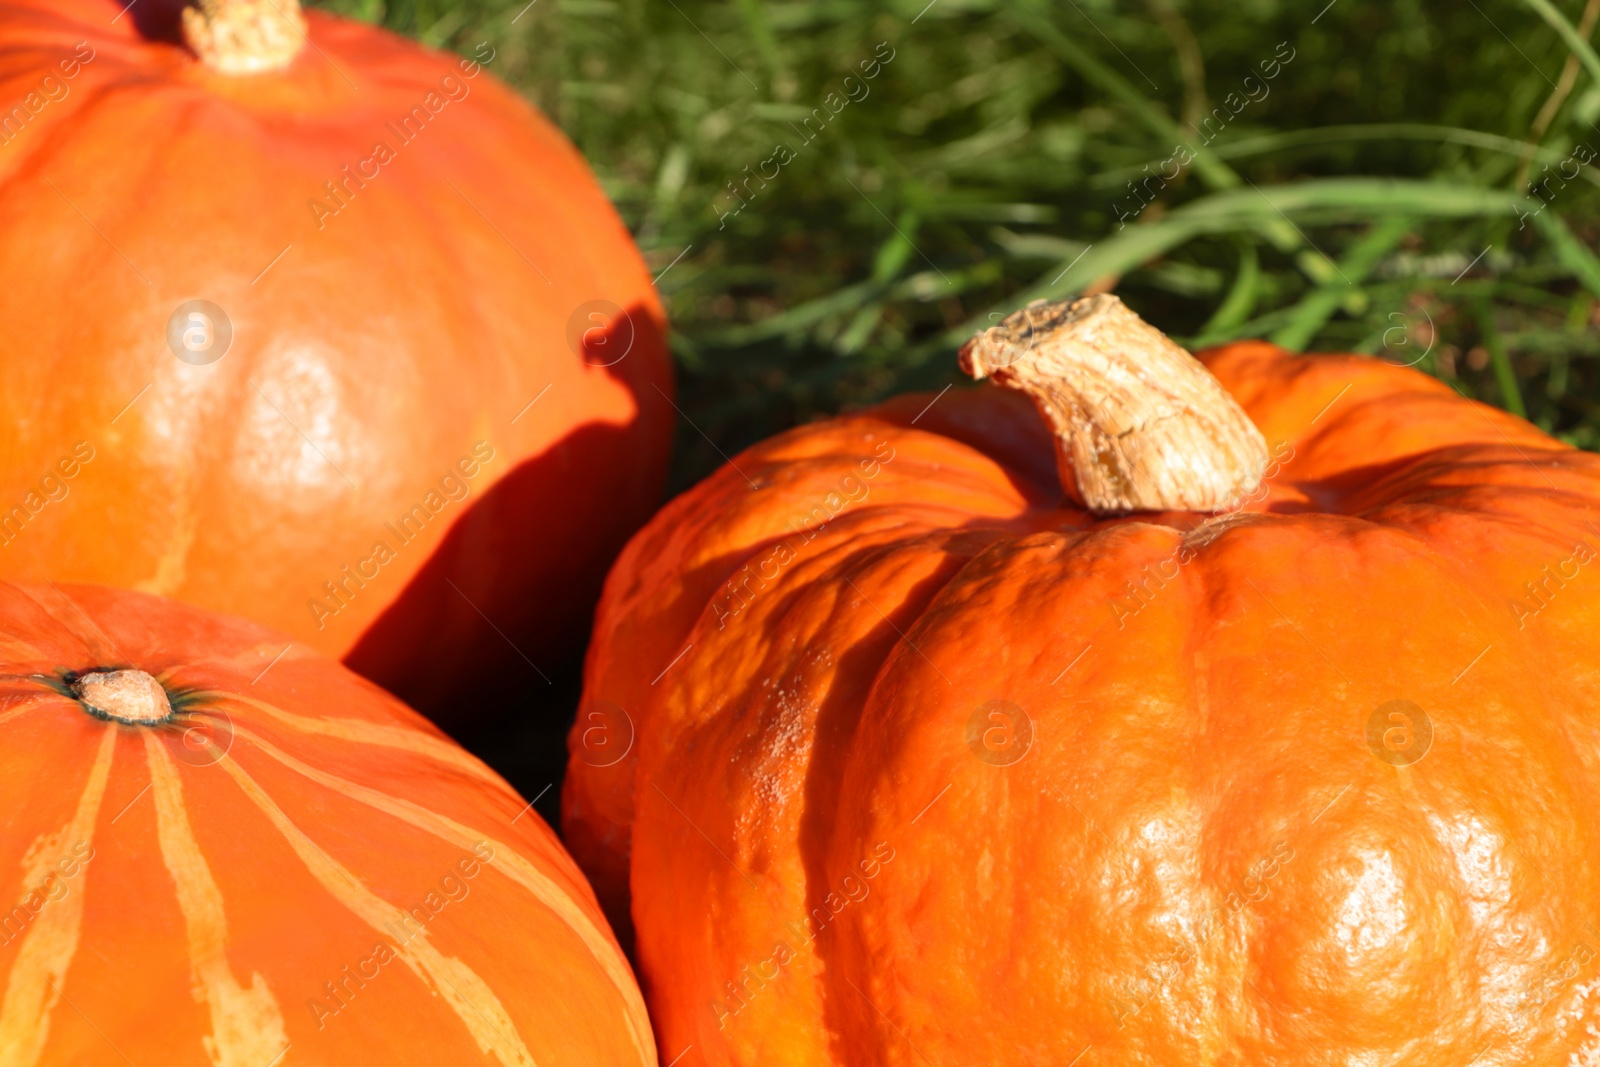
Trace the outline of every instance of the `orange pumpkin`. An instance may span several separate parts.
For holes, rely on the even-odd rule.
[[[1258,342],[1208,352],[1203,368],[1108,297],[1018,313],[966,349],[966,366],[1031,395],[993,388],[899,399],[875,411],[794,429],[749,450],[665,509],[623,552],[602,597],[565,789],[564,837],[618,923],[633,919],[638,963],[664,1058],[691,1045],[707,1064],[1577,1063],[1600,1057],[1600,750],[1591,729],[1600,692],[1600,461],[1414,371],[1355,356],[1298,357]]]
[[[256,618],[332,655],[432,713],[490,677],[537,685],[582,628],[610,559],[658,500],[673,419],[662,313],[638,253],[580,157],[553,126],[492,76],[501,60],[488,42],[461,60],[317,11],[300,16],[293,0],[217,0],[187,12],[188,37],[207,59],[176,38],[178,5],[158,0],[2,0],[0,33],[0,315],[14,324],[0,368],[0,577],[114,583]]]
[[[304,1064],[656,1064],[648,1020],[628,967],[587,885],[548,827],[501,779],[402,704],[324,656],[302,651],[265,627],[137,593],[90,586],[0,584],[0,795],[6,815],[0,837],[6,911],[0,917],[0,1064],[259,1066]]]

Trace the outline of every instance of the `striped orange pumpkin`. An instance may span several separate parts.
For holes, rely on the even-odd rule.
[[[505,782],[399,702],[334,662],[257,625],[146,595],[92,586],[0,586],[0,892],[0,989],[0,1064],[281,1067],[303,1064],[653,1065],[657,1061],[640,993],[586,883],[549,828]]]

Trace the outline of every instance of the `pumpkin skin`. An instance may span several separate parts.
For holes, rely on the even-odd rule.
[[[91,586],[0,584],[0,742],[5,820],[0,836],[7,913],[0,922],[0,1062],[7,1064],[351,1064],[656,1064],[648,1020],[628,967],[585,882],[548,827],[509,786],[411,710],[342,666],[256,624],[142,594]],[[91,714],[65,687],[74,675],[129,665],[157,678],[172,699],[173,720],[156,725],[124,724]]]
[[[602,596],[564,791],[564,837],[618,925],[632,918],[639,970],[665,1058],[690,1045],[712,1065],[1043,1064],[1574,1063],[1599,1057],[1600,749],[1592,721],[1600,689],[1600,462],[1416,372],[1353,356],[1298,357],[1251,342],[1201,356],[1266,437],[1274,461],[1260,494],[1219,515],[1168,513],[1099,518],[1063,502],[1049,433],[1027,400],[994,388],[903,398],[872,412],[799,428],[756,446],[668,506],[623,551]],[[631,737],[625,760],[603,746]]]
[[[21,323],[0,367],[0,577],[118,584],[257,619],[347,663],[431,714],[489,678],[537,685],[581,634],[608,563],[659,500],[673,420],[662,311],[633,243],[577,152],[549,122],[495,79],[492,44],[473,61],[433,52],[362,24],[308,11],[309,43],[286,70],[238,77],[212,71],[171,38],[178,5],[146,0],[122,18],[112,0],[0,2],[0,102],[43,102],[0,150],[0,311]],[[183,301],[211,300],[231,319],[232,345],[216,362],[191,366],[167,347],[168,320]],[[407,143],[393,131],[414,106],[428,119]],[[583,309],[598,300],[627,313],[591,321]],[[375,163],[380,141],[394,158]]]

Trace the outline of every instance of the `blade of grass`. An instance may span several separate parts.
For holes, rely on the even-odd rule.
[[[1192,343],[1198,347],[1218,343],[1229,338],[1235,328],[1247,319],[1255,304],[1260,286],[1261,275],[1259,255],[1254,244],[1244,243],[1241,250],[1239,267],[1235,280],[1223,302],[1202,328]]]
[[[1173,0],[1147,0],[1147,5],[1171,42],[1184,85],[1184,101],[1182,116],[1185,124],[1192,127],[1200,122],[1206,109],[1206,95],[1204,53],[1189,24]]]
[[[1600,260],[1574,236],[1560,216],[1550,211],[1541,211],[1533,217],[1535,225],[1551,245],[1559,261],[1575,275],[1592,294],[1600,295]]]
[[[1298,147],[1371,141],[1389,142],[1399,140],[1446,143],[1478,148],[1543,163],[1561,163],[1569,157],[1563,152],[1499,135],[1464,128],[1423,124],[1362,124],[1321,127],[1262,135],[1215,146],[1212,150],[1218,159],[1227,160],[1247,158]],[[1090,183],[1098,187],[1114,187],[1158,164],[1162,160],[1151,160],[1136,166],[1123,167],[1100,174]],[[1584,164],[1579,170],[1586,181],[1600,187],[1600,172]]]
[[[1339,263],[1338,278],[1306,295],[1293,309],[1288,323],[1269,338],[1276,344],[1293,351],[1302,351],[1339,307],[1358,287],[1378,264],[1413,229],[1413,220],[1407,215],[1395,215],[1380,220],[1348,250]]]
[[[753,323],[704,332],[701,339],[719,346],[732,347],[785,335],[812,325],[828,317],[854,310],[882,293],[883,286],[875,281],[867,280],[837,290]]]
[[[1018,307],[1039,299],[1060,299],[1080,292],[1097,279],[1119,276],[1201,234],[1229,233],[1261,225],[1268,220],[1308,216],[1333,220],[1344,212],[1367,218],[1397,214],[1431,218],[1507,217],[1526,214],[1540,206],[1536,202],[1501,189],[1447,183],[1391,179],[1347,178],[1221,191],[1185,205],[1156,221],[1126,228],[1118,235],[1090,246],[1074,263],[1065,264],[1050,281],[1038,280],[999,306],[988,308],[918,347],[910,355],[915,362],[967,339],[992,312]],[[1551,210],[1531,216],[1565,267],[1600,294],[1600,264]]]
[[[756,45],[757,50],[771,78],[777,78],[783,74],[783,63],[780,50],[764,5],[758,0],[736,0],[739,11]]]
[[[1034,284],[1017,297],[1019,304],[1034,299],[1051,299],[1074,294],[1099,278],[1121,275],[1201,233],[1224,233],[1249,228],[1265,221],[1321,212],[1354,212],[1365,216],[1399,214],[1433,217],[1509,216],[1528,209],[1532,202],[1501,190],[1462,185],[1383,179],[1328,179],[1287,185],[1226,190],[1186,204],[1157,221],[1128,228],[1089,249],[1051,281]]]
[[[882,319],[885,304],[880,301],[862,307],[855,315],[836,341],[834,346],[840,354],[850,355],[859,351]]]
[[[1232,188],[1242,184],[1239,175],[1216,157],[1208,147],[1195,144],[1187,131],[1155,106],[1126,79],[1102,63],[1053,24],[1035,0],[1023,0],[1004,15],[1042,42],[1089,82],[1127,106],[1151,132],[1178,145],[1187,146],[1193,152],[1193,165],[1198,176],[1212,189]]]
[[[1585,66],[1596,85],[1600,85],[1600,57],[1590,43],[1582,37],[1566,17],[1548,0],[1523,0],[1542,18],[1557,31],[1569,48]]]
[[[1495,323],[1493,306],[1487,302],[1479,302],[1475,309],[1484,345],[1490,355],[1490,361],[1505,407],[1515,415],[1526,418],[1527,412],[1514,370]]]
[[[1577,83],[1581,62],[1577,54],[1569,54],[1556,83],[1532,123],[1526,139],[1532,143],[1540,142],[1561,110]],[[1591,36],[1600,13],[1600,0],[1587,0],[1577,28],[1578,35],[1587,41]],[[1531,167],[1529,160],[1525,159],[1519,164],[1513,183],[1514,188],[1526,188]]]

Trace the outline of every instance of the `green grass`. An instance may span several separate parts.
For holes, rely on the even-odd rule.
[[[1312,22],[1323,2],[1176,0],[848,0],[511,0],[329,0],[322,6],[375,21],[439,47],[467,51],[484,39],[501,49],[495,66],[560,123],[588,158],[657,272],[672,319],[684,411],[674,488],[693,482],[735,450],[788,424],[955,378],[953,352],[967,334],[1023,301],[1108,284],[1147,318],[1190,344],[1263,336],[1300,350],[1354,350],[1421,367],[1465,393],[1522,413],[1568,442],[1600,449],[1600,263],[1590,250],[1600,232],[1600,173],[1580,160],[1600,156],[1600,61],[1586,43],[1600,0],[1337,0]],[[794,153],[771,180],[728,191],[759,171],[781,143]],[[868,82],[844,82],[880,45],[887,61]],[[816,109],[827,119],[809,142],[796,128]]]

